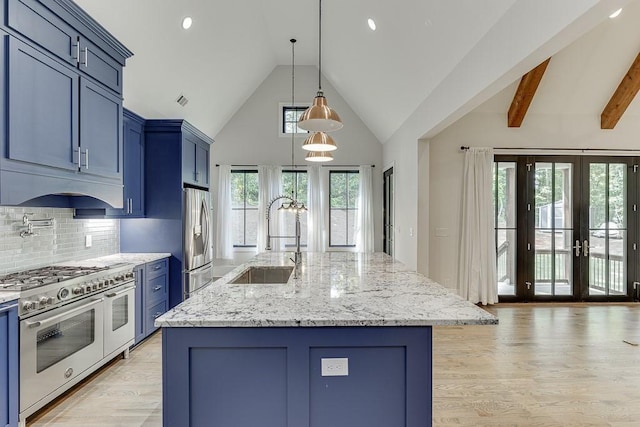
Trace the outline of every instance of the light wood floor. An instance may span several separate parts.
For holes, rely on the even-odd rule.
[[[500,326],[434,327],[433,400],[433,426],[640,426],[640,348],[623,342],[640,343],[640,305],[626,304],[607,305],[502,304],[488,309],[500,317]],[[68,397],[60,400],[28,423],[29,427],[54,426],[161,426],[161,336],[157,334],[131,353],[130,360],[119,360],[92,377]]]

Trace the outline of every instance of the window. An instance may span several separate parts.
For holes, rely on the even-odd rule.
[[[234,170],[231,175],[232,222],[232,238],[234,247],[257,247],[258,214],[258,203],[259,199],[258,182],[258,173],[254,170]]]
[[[330,171],[330,218],[329,246],[336,247],[355,247],[355,233],[359,184],[359,178],[358,171]]]
[[[282,121],[281,134],[290,134],[292,133],[305,134],[309,132],[298,127],[298,121],[300,117],[308,107],[306,106],[290,106],[282,105]]]
[[[307,188],[307,171],[300,171],[284,170],[282,174],[283,191],[285,195],[295,194],[298,202],[302,203],[308,207]],[[295,235],[295,214],[285,212],[283,218],[284,229],[283,234],[290,236]],[[307,213],[300,213],[301,239],[301,246],[307,246]],[[290,240],[286,240],[285,247],[295,246],[294,242]]]

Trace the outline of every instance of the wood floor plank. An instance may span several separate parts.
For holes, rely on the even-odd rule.
[[[500,324],[496,326],[434,327],[433,384],[433,426],[451,426],[486,427],[512,426],[543,427],[570,426],[627,427],[640,425],[640,368],[640,347],[631,346],[622,341],[640,342],[640,304],[500,304],[488,310],[499,316]],[[161,337],[158,333],[131,353],[130,359],[117,361],[85,382],[68,396],[59,400],[29,420],[29,427],[73,426],[94,427],[161,427]]]

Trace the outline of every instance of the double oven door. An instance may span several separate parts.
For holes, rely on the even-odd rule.
[[[93,366],[99,367],[101,362],[107,360],[133,343],[135,331],[135,285],[131,282],[119,287],[20,321],[20,407],[21,417],[25,417],[37,410],[91,372]]]

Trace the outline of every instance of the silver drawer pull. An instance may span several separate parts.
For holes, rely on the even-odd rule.
[[[158,265],[154,267],[154,270],[158,270],[162,268],[162,266],[160,265]]]
[[[162,288],[162,286],[157,286],[155,287],[154,287],[153,291],[155,292],[161,290]]]
[[[154,319],[158,318],[159,317],[163,314],[162,312],[158,312],[154,315]]]

